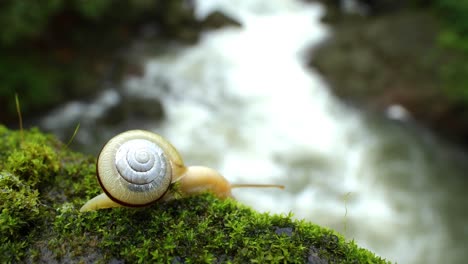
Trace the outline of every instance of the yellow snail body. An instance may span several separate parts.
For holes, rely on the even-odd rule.
[[[82,212],[100,209],[125,206],[132,207],[138,207],[145,206],[160,200],[169,200],[175,197],[169,190],[171,184],[178,182],[178,189],[181,196],[188,196],[206,192],[210,192],[221,199],[232,197],[231,189],[237,187],[270,187],[285,188],[281,185],[239,184],[231,184],[218,172],[210,168],[199,166],[185,166],[181,157],[175,148],[162,137],[152,132],[140,130],[130,130],[114,137],[104,146],[98,158],[97,165],[97,174],[98,180],[104,192],[88,201],[80,210]]]

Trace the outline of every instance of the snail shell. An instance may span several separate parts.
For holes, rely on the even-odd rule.
[[[137,130],[130,130],[114,137],[104,146],[98,158],[97,167],[97,176],[104,193],[97,196],[86,202],[81,208],[81,212],[122,206],[137,207],[148,205],[162,199],[166,200],[175,199],[175,194],[168,192],[171,183],[177,181],[180,194],[183,197],[199,194],[205,192],[210,192],[220,199],[232,198],[231,189],[241,187],[274,187],[283,189],[284,185],[268,184],[230,184],[223,176],[213,169],[200,166],[194,166],[186,167],[176,149],[162,137],[149,131]]]
[[[186,169],[180,156],[176,149],[168,142],[158,135],[147,131],[139,130],[131,130],[120,134],[111,139],[103,148],[98,158],[97,167],[97,174],[100,185],[108,197],[113,201],[122,205],[135,207],[144,206],[154,202],[163,197],[169,188],[170,184],[178,179],[184,173]]]

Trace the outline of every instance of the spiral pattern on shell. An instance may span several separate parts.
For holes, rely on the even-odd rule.
[[[128,206],[143,206],[156,201],[164,195],[172,182],[182,174],[185,168],[181,159],[174,147],[158,135],[147,131],[139,130],[131,130],[118,135],[111,139],[103,148],[98,158],[97,167],[98,178],[102,188],[109,198],[120,204]]]
[[[167,165],[167,161],[161,148],[152,142],[147,140],[135,139],[126,142],[120,146],[116,153],[115,162],[118,171],[121,176],[130,183],[137,185],[149,184],[154,181],[160,182],[163,181],[168,169]]]

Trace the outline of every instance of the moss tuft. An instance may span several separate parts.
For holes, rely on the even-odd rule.
[[[6,259],[17,260],[23,256],[23,251],[27,246],[27,242],[17,237],[22,238],[27,235],[27,230],[34,225],[34,222],[39,220],[40,216],[38,192],[21,181],[19,177],[4,172],[0,174],[0,185],[1,189],[0,196],[0,254],[0,259]]]
[[[77,211],[85,201],[101,192],[94,175],[94,158],[69,151],[63,144],[37,130],[25,131],[23,138],[20,132],[13,132],[0,125],[0,225],[0,259],[8,261],[47,262],[54,261],[67,262],[100,262],[123,261],[131,263],[153,262],[194,263],[387,263],[386,261],[346,240],[334,231],[303,221],[292,220],[292,215],[274,215],[257,212],[233,200],[221,201],[208,194],[160,203],[144,208],[120,208],[83,213]]]

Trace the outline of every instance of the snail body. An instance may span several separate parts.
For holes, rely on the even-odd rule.
[[[193,195],[209,191],[221,199],[232,197],[231,188],[238,187],[272,187],[285,188],[279,185],[231,184],[219,173],[215,169],[199,166],[186,167],[178,151],[162,137],[152,132],[141,130],[130,130],[116,136],[106,143],[98,157],[97,166],[97,178],[104,192],[85,203],[80,211],[88,211],[106,208],[125,206],[130,207],[138,207],[145,206],[160,200],[169,200],[175,198],[174,194],[169,191],[171,184],[178,182],[179,193],[183,197]]]

